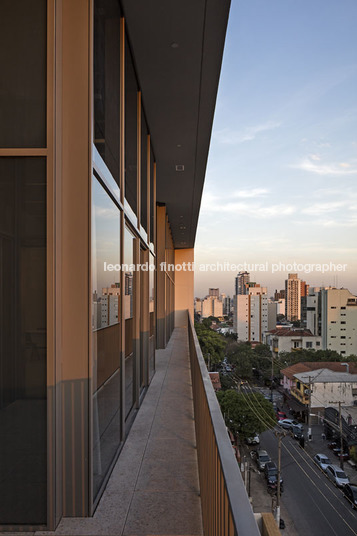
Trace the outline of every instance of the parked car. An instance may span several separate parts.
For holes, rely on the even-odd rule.
[[[277,484],[277,480],[278,470],[276,465],[274,462],[270,461],[265,464],[264,471],[264,475],[267,480],[268,485]],[[280,488],[282,492],[283,490],[283,479],[280,474]]]
[[[343,452],[341,456],[341,451],[340,447],[337,447],[332,449],[335,456],[339,458],[339,459],[343,458],[344,461],[346,461],[350,459],[348,452]]]
[[[330,480],[335,483],[338,487],[342,487],[349,483],[349,480],[347,476],[343,470],[339,467],[335,465],[328,465],[326,469],[326,473]]]
[[[256,460],[259,470],[264,470],[265,464],[271,461],[271,460],[268,454],[265,450],[258,450]]]
[[[322,454],[318,453],[320,454],[316,454],[313,459],[314,459],[319,466],[323,471],[326,471],[327,466],[332,464],[332,463],[326,455]]]
[[[259,445],[260,443],[260,438],[258,434],[254,434],[254,436],[247,438],[246,438],[245,442],[249,445]]]
[[[343,493],[345,498],[350,502],[353,509],[357,509],[357,485],[350,484],[346,484],[343,489]]]
[[[338,447],[337,442],[333,441],[329,443],[328,442],[327,447],[332,450],[333,450],[333,449]]]
[[[303,430],[303,426],[297,421],[293,419],[282,419],[277,423],[285,429],[290,430],[295,426],[295,427],[299,427]]]
[[[277,411],[276,413],[276,417],[278,421],[282,420],[287,418],[287,416],[285,412],[281,411]]]

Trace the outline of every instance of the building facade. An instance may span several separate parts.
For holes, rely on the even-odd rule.
[[[277,328],[279,329],[274,329],[267,332],[264,337],[265,343],[269,345],[273,353],[277,355],[281,352],[290,352],[302,349],[315,350],[322,349],[322,340],[320,336],[313,335],[309,330],[297,328]]]
[[[297,274],[289,274],[288,278],[285,282],[285,316],[288,321],[297,321],[301,319],[301,282]]]
[[[321,331],[323,348],[337,351],[343,356],[347,356],[353,354],[357,354],[357,297],[346,289],[337,289],[331,288],[321,290]]]
[[[247,287],[250,281],[250,274],[246,271],[241,271],[243,272],[239,272],[235,279],[235,295],[243,295],[247,293]]]
[[[5,531],[55,529],[62,517],[85,517],[93,515],[155,370],[155,348],[165,348],[175,326],[185,326],[188,311],[193,314],[193,273],[169,268],[193,262],[193,250],[229,9],[229,1],[202,3],[131,2],[126,0],[10,0],[1,4],[0,31],[1,101],[5,103],[0,120],[0,407],[1,481],[0,528]]]
[[[339,289],[329,287],[325,288],[310,288],[307,298],[307,327],[313,333],[322,337],[322,349],[327,349],[335,351],[344,356],[357,354],[357,297],[352,294],[349,290],[343,288]]]
[[[255,283],[249,283],[247,290],[248,293],[244,295],[236,295],[233,299],[234,303],[233,320],[233,332],[237,334],[237,340],[249,342],[263,342],[263,333],[268,330],[268,304],[267,289]]]

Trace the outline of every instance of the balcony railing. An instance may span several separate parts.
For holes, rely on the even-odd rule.
[[[191,318],[189,317],[188,325],[192,383],[200,486],[204,536],[259,536],[260,532],[236,461],[221,412],[201,351]]]

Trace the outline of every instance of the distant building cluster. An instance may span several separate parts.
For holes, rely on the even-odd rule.
[[[256,343],[264,343],[269,345],[273,354],[277,355],[282,352],[288,352],[302,349],[315,350],[334,350],[344,357],[357,353],[357,297],[345,288],[323,287],[310,287],[308,283],[300,279],[297,273],[288,274],[284,289],[276,290],[273,297],[268,297],[267,288],[256,282],[250,281],[250,272],[242,271],[235,278],[235,293],[233,297],[220,293],[218,288],[210,288],[207,297],[195,299],[195,313],[202,318],[215,317],[219,319],[227,317],[231,320],[232,330],[237,336],[237,341]]]

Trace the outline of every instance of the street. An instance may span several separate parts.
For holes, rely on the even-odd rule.
[[[284,492],[282,496],[282,502],[292,519],[299,534],[311,536],[348,536],[357,535],[357,513],[343,496],[342,492],[332,484],[321,470],[317,467],[309,456],[299,445],[297,441],[288,436],[282,440],[282,451],[281,466],[284,483]],[[273,461],[277,462],[277,439],[270,430],[262,434],[260,448],[266,449]]]

